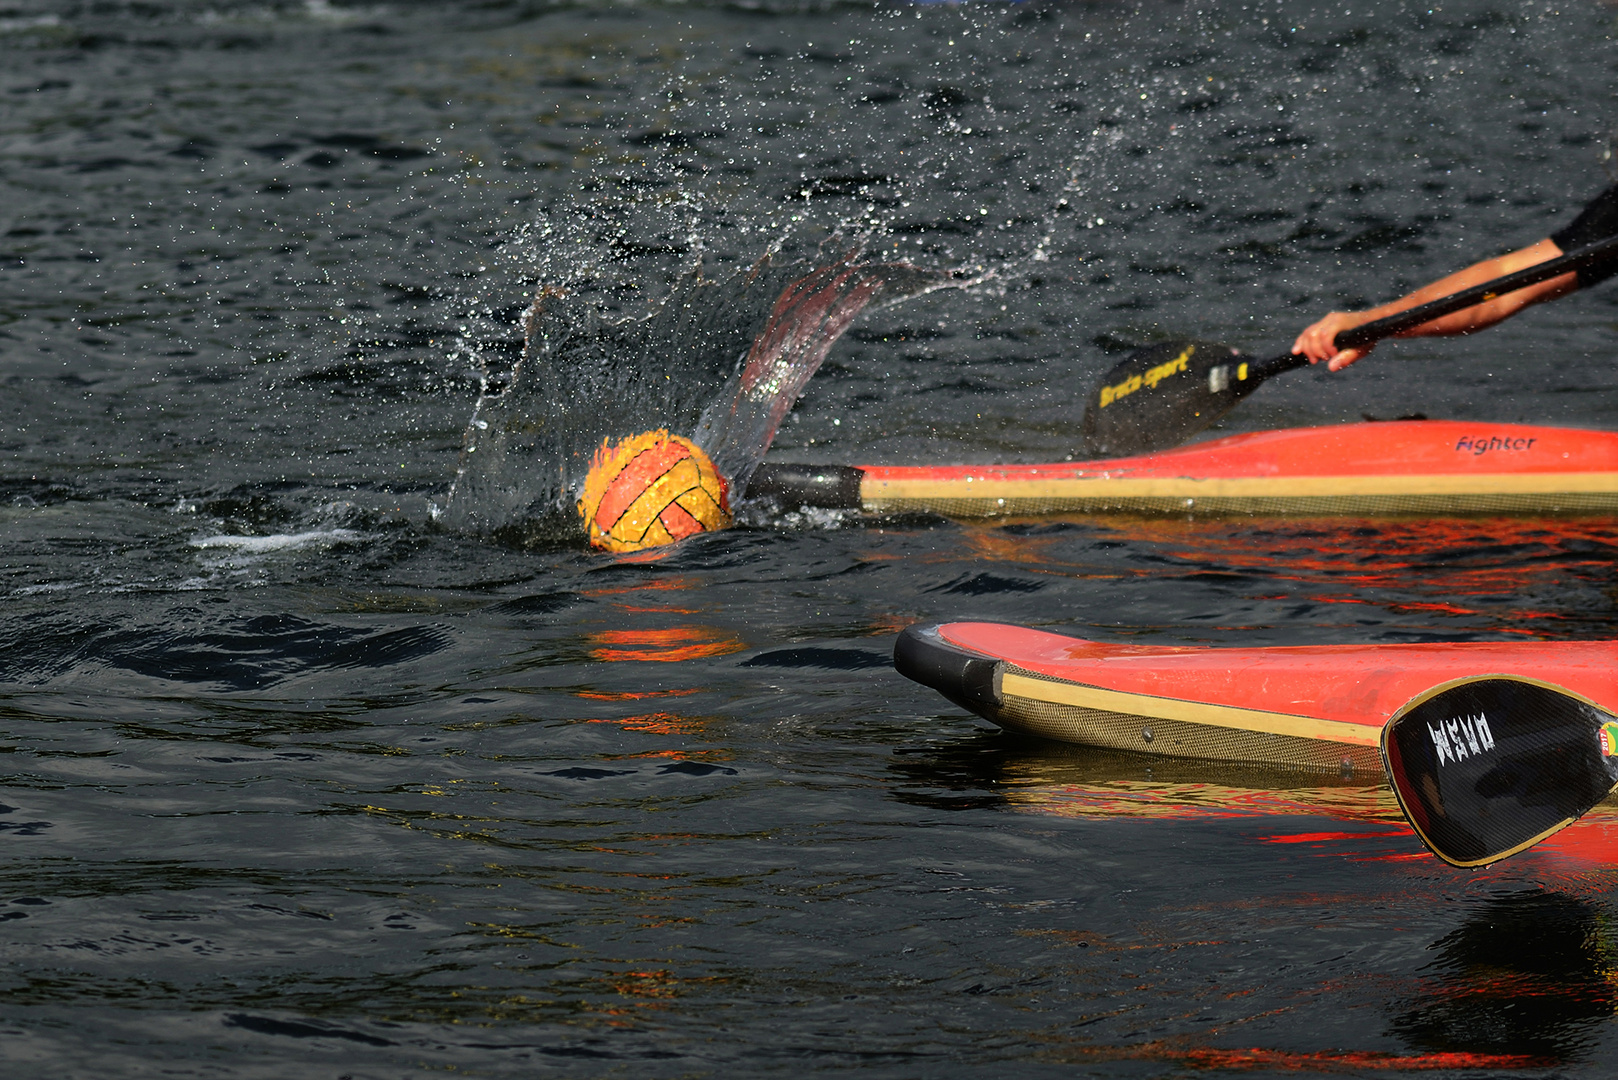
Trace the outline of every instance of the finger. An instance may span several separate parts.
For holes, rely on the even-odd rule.
[[[1370,350],[1354,349],[1347,349],[1339,352],[1328,361],[1328,369],[1333,372],[1338,372],[1351,365],[1366,354]]]
[[[1301,351],[1310,358],[1311,363],[1317,363],[1331,359],[1338,351],[1332,343],[1333,334],[1329,333],[1317,324],[1304,332],[1300,337]]]

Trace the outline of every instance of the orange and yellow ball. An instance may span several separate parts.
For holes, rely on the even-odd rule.
[[[594,454],[577,507],[585,522],[591,545],[613,552],[631,552],[672,543],[697,533],[726,528],[731,524],[727,485],[703,450],[687,439],[658,429],[618,441],[605,440]]]

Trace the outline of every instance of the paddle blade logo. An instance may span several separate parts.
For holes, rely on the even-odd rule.
[[[1435,725],[1427,725],[1440,766],[1453,762],[1458,762],[1494,749],[1495,743],[1484,713],[1469,716],[1455,717]],[[1618,725],[1608,725],[1617,729]]]
[[[1102,387],[1099,398],[1099,407],[1104,408],[1116,401],[1137,391],[1143,386],[1153,388],[1166,377],[1186,371],[1188,362],[1195,350],[1193,345],[1187,347],[1176,357],[1164,363],[1157,365],[1138,375],[1132,376],[1115,385]]]
[[[1394,715],[1383,731],[1384,761],[1399,804],[1424,843],[1445,862],[1461,867],[1482,866],[1523,850],[1570,824],[1607,796],[1618,779],[1618,758],[1597,752],[1604,745],[1618,749],[1618,717],[1558,689],[1513,676],[1488,676],[1460,683],[1423,697]],[[1610,727],[1605,745],[1598,733]]]
[[[1598,740],[1601,752],[1604,758],[1618,757],[1618,722],[1608,722],[1599,729]]]

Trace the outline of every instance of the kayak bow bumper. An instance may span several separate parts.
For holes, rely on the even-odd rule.
[[[919,625],[906,628],[899,636],[894,647],[894,664],[899,673],[914,681],[938,691],[955,704],[981,714],[1001,706],[999,684],[1002,664],[999,660],[946,642],[940,634],[938,625]]]

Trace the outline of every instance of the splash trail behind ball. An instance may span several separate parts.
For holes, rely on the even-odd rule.
[[[704,451],[688,439],[658,429],[618,441],[605,440],[594,454],[577,507],[584,520],[592,546],[614,552],[631,552],[667,544],[701,532],[727,528],[732,520],[728,503],[728,486]]]

